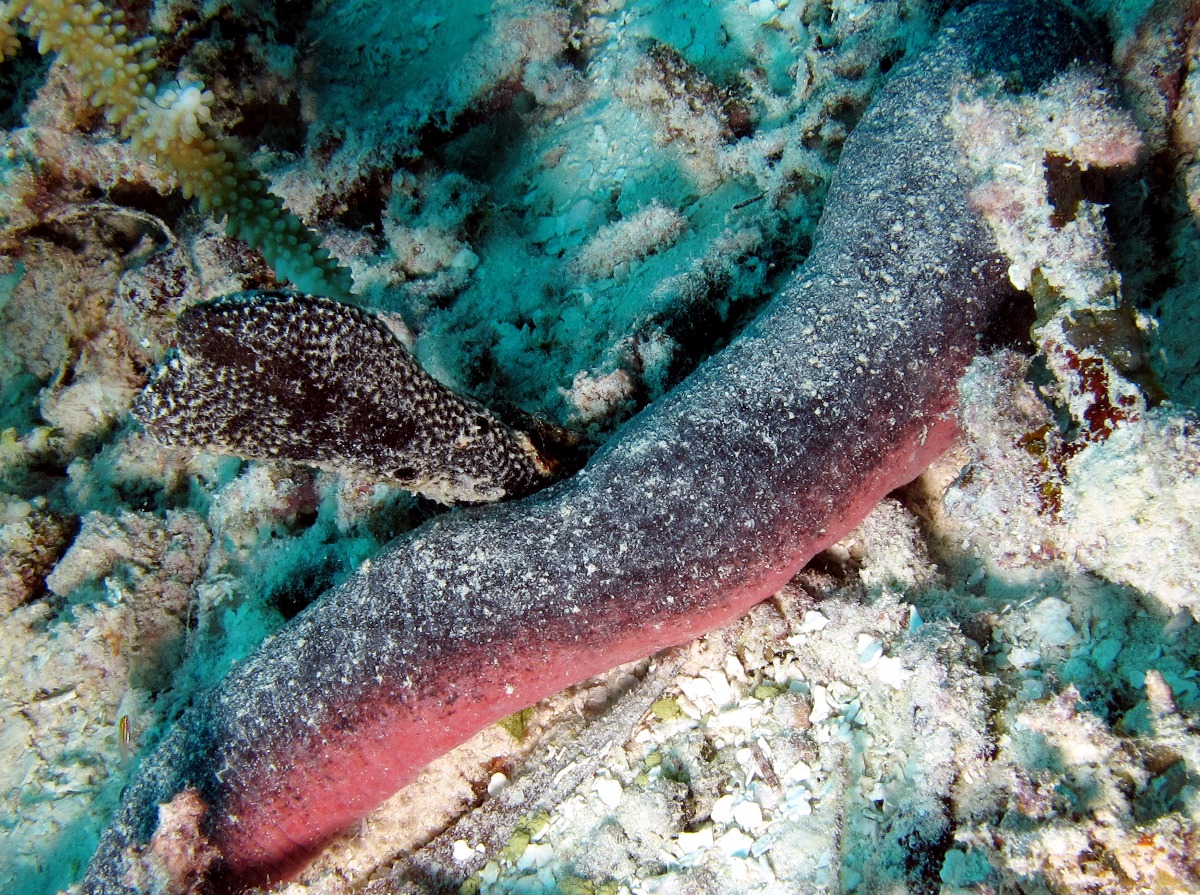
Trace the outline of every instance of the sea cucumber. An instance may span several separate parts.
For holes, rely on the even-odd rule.
[[[994,90],[1030,90],[1077,58],[1095,62],[1088,26],[1055,2],[1011,0],[976,4],[947,26],[923,55],[900,65],[847,142],[812,254],[796,277],[736,341],[627,426],[576,476],[517,502],[445,515],[401,539],[269,640],[190,711],[141,767],[88,869],[82,891],[114,894],[146,888],[155,866],[217,891],[286,878],[329,838],[411,779],[422,766],[485,725],[572,682],[723,624],[780,587],[816,553],[848,532],[884,494],[918,475],[954,439],[956,384],[987,331],[1020,315],[992,233],[966,199],[972,182],[945,122],[955,91],[988,82]],[[170,805],[155,837],[160,803]]]
[[[525,494],[548,481],[549,470],[528,437],[509,428],[482,407],[461,398],[423,371],[391,330],[375,316],[328,299],[271,292],[239,293],[185,310],[178,322],[177,350],[144,391],[133,412],[151,435],[167,444],[182,443],[246,458],[285,459],[360,471],[444,502],[486,502]]]

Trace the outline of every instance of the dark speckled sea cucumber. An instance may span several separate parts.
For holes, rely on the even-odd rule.
[[[168,445],[180,443],[247,458],[285,459],[362,472],[418,492],[441,502],[486,502],[526,494],[549,481],[550,470],[528,437],[509,428],[484,408],[458,396],[423,371],[398,338],[380,319],[359,309],[324,298],[273,292],[244,292],[190,308],[178,319],[177,352],[157,373],[133,409],[149,434]]]
[[[996,72],[1009,90],[1032,89],[1077,58],[1092,59],[1087,26],[1051,0],[979,3],[942,30],[929,51],[899,67],[847,142],[813,252],[801,271],[746,332],[670,394],[632,421],[574,477],[517,502],[447,515],[406,536],[270,639],[181,721],[140,769],[89,867],[82,890],[110,895],[148,886],[154,859],[190,837],[213,891],[290,875],[321,844],[410,780],[421,767],[483,726],[580,679],[724,624],[781,586],[816,553],[843,535],[887,492],[913,478],[954,439],[956,384],[988,327],[1017,313],[994,238],[968,202],[969,174],[944,120],[958,86]],[[153,845],[161,802],[170,808]],[[196,870],[168,860],[177,874]]]

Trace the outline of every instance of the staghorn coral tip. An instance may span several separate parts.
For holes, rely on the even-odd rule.
[[[213,94],[197,79],[174,79],[158,87],[149,80],[158,63],[151,55],[158,43],[153,36],[130,40],[119,11],[109,12],[102,3],[40,1],[0,5],[0,60],[15,53],[18,45],[12,21],[19,18],[37,39],[40,54],[56,52],[81,81],[85,96],[138,152],[175,177],[184,196],[197,198],[202,210],[219,209],[227,216],[226,231],[258,248],[282,279],[288,279],[301,290],[340,299],[350,298],[352,274],[329,255],[319,256],[320,240],[270,189],[263,175],[243,160],[236,144],[218,135],[212,119]]]

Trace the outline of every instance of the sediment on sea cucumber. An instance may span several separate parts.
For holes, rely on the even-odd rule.
[[[726,622],[780,587],[815,554],[851,529],[883,495],[919,474],[954,439],[956,384],[988,329],[1021,312],[991,232],[967,201],[971,178],[944,120],[955,91],[989,77],[1009,90],[1032,90],[1076,59],[1094,63],[1088,27],[1056,2],[1013,0],[978,3],[945,27],[927,51],[899,66],[846,144],[812,254],[797,276],[740,337],[667,396],[627,424],[576,476],[520,501],[443,516],[399,540],[344,584],[323,596],[237,668],[190,711],[143,765],[91,862],[82,891],[109,895],[137,890],[156,866],[154,836],[160,804],[180,801],[204,807],[194,833],[205,866],[183,868],[216,892],[286,878],[328,839],[408,781],[427,763],[488,723],[605,668],[681,641]]]

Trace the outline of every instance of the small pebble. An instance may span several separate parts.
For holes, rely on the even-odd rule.
[[[503,790],[508,785],[509,781],[505,774],[497,772],[490,777],[487,789],[489,796],[494,796]]]
[[[615,809],[620,805],[623,795],[623,788],[620,782],[611,778],[599,778],[593,786],[599,800],[610,809]]]

